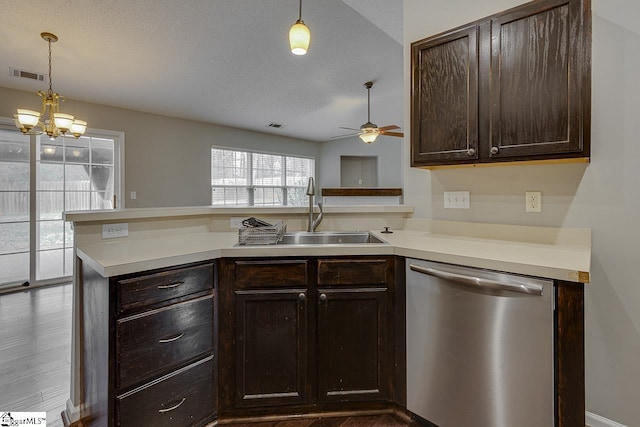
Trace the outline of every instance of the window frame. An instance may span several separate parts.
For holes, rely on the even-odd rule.
[[[209,175],[211,198],[211,206],[215,207],[238,206],[258,207],[271,206],[304,206],[302,205],[292,205],[288,203],[289,189],[305,189],[307,184],[299,186],[287,185],[287,158],[303,159],[311,161],[311,176],[315,181],[316,165],[316,158],[312,156],[307,156],[294,154],[229,147],[213,145],[211,147]],[[213,159],[213,150],[221,150],[247,154],[247,185],[214,185],[212,181]],[[278,156],[282,158],[282,168],[281,185],[258,185],[254,184],[254,165],[253,156],[254,154],[274,156]],[[214,188],[246,189],[247,193],[247,204],[229,203],[225,198],[225,203],[221,204],[214,204],[213,195]],[[282,204],[255,204],[255,189],[280,189],[282,192]]]

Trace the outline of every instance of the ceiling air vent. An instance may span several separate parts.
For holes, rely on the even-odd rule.
[[[14,77],[25,78],[38,81],[45,82],[46,80],[46,76],[44,73],[40,73],[28,71],[10,67],[10,76]]]
[[[267,127],[274,128],[278,129],[283,127],[283,125],[278,123],[273,122],[268,125],[267,126]]]

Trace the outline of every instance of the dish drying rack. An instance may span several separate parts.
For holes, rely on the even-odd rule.
[[[286,225],[282,221],[278,221],[271,226],[249,227],[238,229],[238,245],[273,245],[278,243],[282,238],[286,230]]]

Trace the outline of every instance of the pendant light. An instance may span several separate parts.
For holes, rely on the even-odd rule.
[[[57,42],[58,38],[55,34],[44,32],[40,36],[48,43],[49,49],[49,87],[48,92],[38,91],[36,94],[42,98],[42,111],[39,113],[36,111],[25,109],[17,109],[17,114],[14,114],[15,124],[23,134],[39,134],[46,133],[52,140],[61,134],[64,135],[68,132],[77,138],[84,134],[87,126],[87,122],[77,119],[72,115],[59,112],[60,103],[64,101],[64,97],[52,91],[51,52],[51,43]]]
[[[299,18],[296,22],[290,29],[289,33],[289,37],[291,52],[296,55],[302,55],[306,54],[309,46],[310,40],[310,30],[304,23],[301,16],[302,0],[299,0]]]

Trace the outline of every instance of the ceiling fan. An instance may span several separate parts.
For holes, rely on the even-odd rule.
[[[370,144],[374,142],[379,135],[383,135],[397,137],[404,137],[403,132],[390,132],[401,127],[394,125],[379,127],[370,121],[370,91],[374,83],[370,81],[364,84],[367,90],[368,104],[368,112],[367,121],[365,124],[361,125],[359,129],[344,127],[340,127],[340,129],[352,130],[358,132],[350,134],[337,136],[330,138],[342,138],[357,135],[361,138],[363,142]]]

